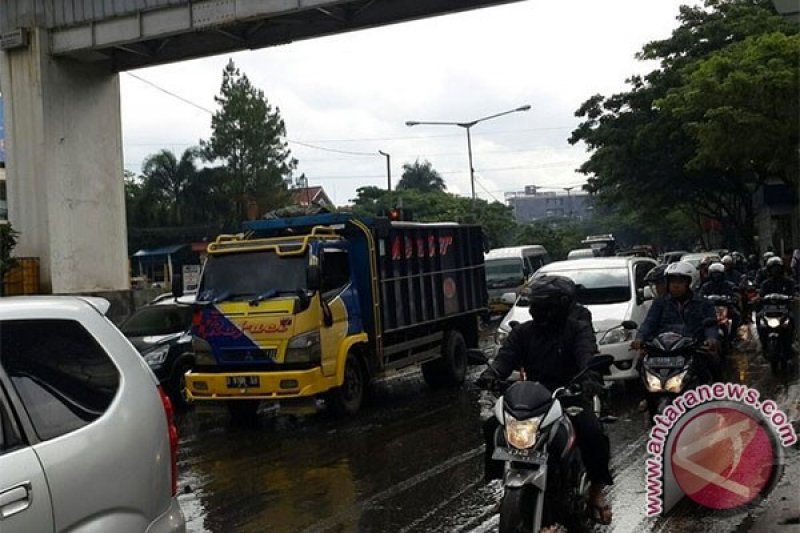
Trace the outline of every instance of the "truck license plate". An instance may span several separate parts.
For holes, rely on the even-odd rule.
[[[259,376],[228,376],[226,379],[226,383],[228,388],[256,388],[260,386],[260,380]]]

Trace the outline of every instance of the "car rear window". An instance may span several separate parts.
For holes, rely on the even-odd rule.
[[[81,324],[73,320],[17,320],[0,322],[0,363],[8,375],[30,418],[40,440],[48,440],[78,429],[97,419],[105,412],[116,394],[119,384],[119,373],[109,356]]]
[[[129,337],[156,336],[177,333],[188,330],[191,325],[193,309],[189,306],[176,306],[160,304],[142,308],[133,314],[129,319],[124,322],[120,328],[123,333]]]

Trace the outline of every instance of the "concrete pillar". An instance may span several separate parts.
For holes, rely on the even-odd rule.
[[[61,293],[124,290],[129,288],[121,131],[119,76],[102,66],[49,56],[47,49],[48,38],[45,29],[32,29],[29,48],[0,51],[0,77],[5,108],[9,220],[21,234],[15,255],[40,257],[42,292]]]

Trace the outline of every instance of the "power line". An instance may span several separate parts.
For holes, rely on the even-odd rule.
[[[185,103],[209,114],[213,115],[213,111],[207,108],[189,100],[158,85],[135,74],[128,72],[124,72],[129,76],[134,78],[166,94],[184,102]]]
[[[207,113],[213,116],[214,112],[209,109],[189,100],[154,83],[130,72],[126,72],[126,74],[158,90],[183,102]],[[365,156],[378,157],[378,153],[354,152],[341,150],[319,146],[287,138],[287,142],[313,149],[356,156]]]
[[[481,179],[476,173],[475,175],[476,181],[481,188],[492,198],[498,203],[502,203],[481,183]]]

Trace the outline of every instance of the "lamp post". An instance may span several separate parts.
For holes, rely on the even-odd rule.
[[[386,153],[381,150],[378,150],[378,153],[386,158],[387,181],[387,191],[391,193],[391,177],[390,154]]]
[[[572,218],[573,212],[572,206],[571,193],[570,195],[571,190],[575,188],[575,186],[571,186],[569,187],[565,187],[563,188],[567,193],[568,198],[569,218]]]
[[[476,198],[475,189],[475,179],[471,143],[471,136],[470,131],[472,127],[481,122],[485,121],[513,113],[527,111],[531,109],[531,105],[525,105],[517,108],[466,122],[419,121],[407,121],[406,124],[409,127],[420,125],[436,125],[457,126],[465,129],[466,131],[471,188],[472,198],[474,202]]]

